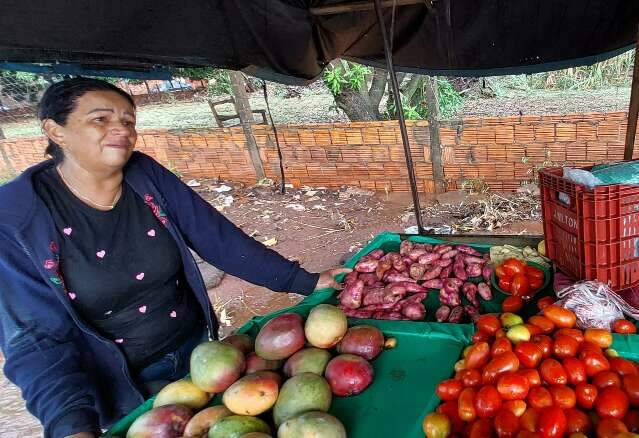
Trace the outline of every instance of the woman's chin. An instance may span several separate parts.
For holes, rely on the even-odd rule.
[[[110,167],[124,167],[128,161],[132,153],[132,150],[126,149],[112,148],[107,149],[103,150],[102,157],[102,163]]]

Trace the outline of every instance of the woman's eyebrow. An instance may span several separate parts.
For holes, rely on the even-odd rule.
[[[88,112],[87,115],[91,114],[95,112],[109,112],[113,113],[114,111],[113,109],[105,108],[95,108]],[[127,111],[123,113],[126,115],[128,115],[134,117],[135,117],[135,114],[131,112]]]

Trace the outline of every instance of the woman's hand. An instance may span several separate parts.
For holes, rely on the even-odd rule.
[[[341,284],[336,281],[335,277],[340,274],[349,273],[353,270],[349,268],[333,268],[325,271],[321,273],[319,279],[315,288],[315,291],[322,289],[329,288],[340,290],[343,288]]]

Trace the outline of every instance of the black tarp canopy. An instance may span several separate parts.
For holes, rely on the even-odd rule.
[[[385,66],[383,44],[372,2],[325,0],[193,0],[171,1],[147,0],[1,0],[0,5],[0,63],[59,63],[69,72],[69,64],[77,74],[94,69],[156,71],[159,66],[211,66],[238,70],[277,81],[291,83],[307,82],[318,77],[327,63],[339,56],[371,65]],[[393,60],[398,70],[440,75],[475,76],[537,72],[597,62],[629,49],[634,41],[639,20],[639,0],[384,0],[386,27],[392,32]]]

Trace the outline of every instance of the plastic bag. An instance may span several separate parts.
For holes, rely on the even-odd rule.
[[[611,330],[613,322],[624,317],[624,307],[627,307],[624,301],[618,296],[605,284],[595,281],[583,281],[564,288],[556,293],[559,300],[556,304],[573,311],[577,318],[577,327],[581,329],[594,328],[599,328]]]
[[[592,190],[595,186],[604,184],[601,180],[590,172],[585,170],[579,169],[574,169],[567,167],[563,169],[563,176],[567,179],[578,184],[584,185],[588,190]]]

